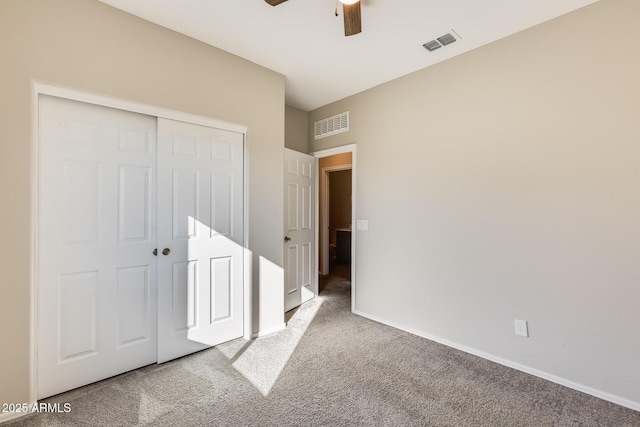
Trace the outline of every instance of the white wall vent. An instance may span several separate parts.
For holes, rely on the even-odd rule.
[[[349,130],[349,111],[323,119],[314,123],[314,138],[315,140],[319,139],[340,133],[345,132]]]

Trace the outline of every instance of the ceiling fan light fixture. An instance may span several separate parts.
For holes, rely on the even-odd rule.
[[[340,2],[341,3],[347,5],[352,5],[360,1],[361,0],[339,0]]]

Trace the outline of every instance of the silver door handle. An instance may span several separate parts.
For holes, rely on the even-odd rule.
[[[284,241],[285,243],[291,241],[291,238],[287,236],[285,236]]]
[[[166,256],[170,254],[170,252],[171,252],[169,248],[164,248],[162,252],[162,254]]]
[[[157,256],[158,252],[157,248],[156,247],[153,251],[153,255],[156,256]]]

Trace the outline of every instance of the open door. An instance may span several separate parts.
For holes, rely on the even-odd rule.
[[[284,307],[288,311],[307,301],[315,296],[315,279],[317,275],[315,249],[315,192],[314,157],[285,148],[284,195],[285,203],[284,222],[284,266],[285,284]]]
[[[243,245],[244,238],[243,203],[244,134],[166,119],[158,118],[158,332],[158,364],[239,337],[243,336]]]

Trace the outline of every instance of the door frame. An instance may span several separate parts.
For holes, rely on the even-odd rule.
[[[249,240],[249,180],[247,142],[247,126],[142,103],[74,90],[32,81],[31,114],[31,219],[31,232],[29,236],[32,243],[30,266],[31,275],[30,284],[30,349],[30,405],[37,402],[37,332],[38,290],[39,276],[38,241],[39,195],[38,191],[40,142],[39,137],[39,103],[40,95],[46,95],[142,114],[227,130],[243,134],[243,177],[244,181],[243,194],[244,259],[243,290],[243,337],[248,340],[251,336],[252,316],[252,255],[248,248]]]
[[[351,194],[352,200],[352,208],[351,217],[352,221],[351,244],[351,311],[355,313],[356,305],[357,288],[356,285],[356,251],[357,231],[355,227],[356,221],[357,191],[356,180],[357,174],[356,143],[346,145],[317,151],[310,153],[315,159],[316,171],[319,171],[319,160],[322,158],[345,153],[351,153],[352,158],[351,162],[352,178],[352,190]],[[319,217],[320,187],[319,183],[320,177],[320,173],[315,173],[316,186],[315,193],[316,201],[316,222],[315,226],[316,234],[316,259],[318,258],[319,250],[319,242],[320,224]],[[316,295],[318,295],[318,288],[316,288]],[[329,170],[331,167],[325,169]]]

